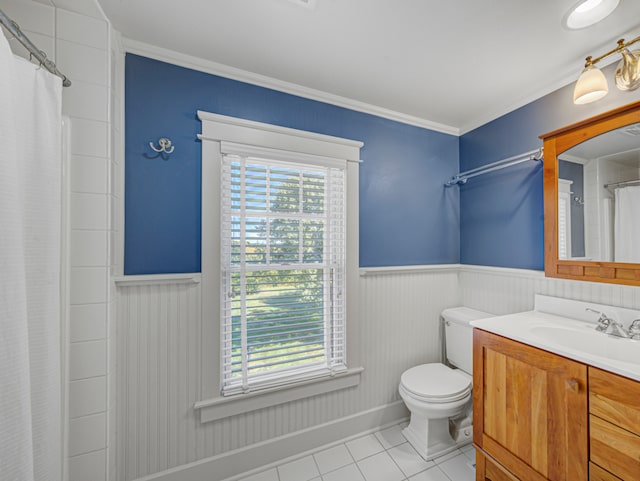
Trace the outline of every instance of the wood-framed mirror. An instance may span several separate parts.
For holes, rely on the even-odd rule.
[[[544,142],[544,215],[545,237],[545,275],[549,277],[633,285],[640,285],[640,102],[636,102],[539,136]]]

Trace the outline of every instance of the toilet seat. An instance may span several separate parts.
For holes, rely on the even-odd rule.
[[[447,403],[457,401],[466,397],[470,394],[472,384],[470,378],[440,363],[431,363],[413,367],[403,373],[401,377],[401,385],[409,394],[417,399],[432,403]]]

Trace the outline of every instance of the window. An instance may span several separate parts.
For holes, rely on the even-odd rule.
[[[361,142],[198,111],[202,126],[202,247],[201,301],[202,319],[200,400],[195,405],[202,423],[358,385],[361,373],[359,344],[362,328],[359,316],[358,221],[358,177]]]
[[[572,257],[571,250],[571,192],[570,192],[572,181],[561,179],[558,180],[559,191],[558,196],[558,259],[569,259]]]
[[[291,162],[224,153],[222,169],[222,230],[221,257],[222,279],[221,299],[222,313],[222,391],[224,395],[246,392],[316,376],[331,374],[345,369],[345,214],[345,186],[344,164],[340,167],[319,165],[315,163]]]

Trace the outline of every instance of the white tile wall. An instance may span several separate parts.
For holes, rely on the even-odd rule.
[[[102,302],[98,304],[78,305],[71,306],[74,310],[71,313],[70,326],[70,343],[94,340],[101,340],[107,338],[107,330],[106,307]],[[83,315],[77,311],[81,308],[88,313]]]
[[[63,90],[63,100],[65,103],[67,115],[77,118],[100,121],[104,123],[104,119],[108,119],[109,115],[108,108],[108,102],[109,88],[103,85],[92,84],[79,81],[75,81],[72,88],[67,88]]]
[[[5,13],[19,23],[25,34],[72,80],[73,86],[63,91],[63,113],[71,117],[71,217],[70,250],[71,278],[69,334],[69,360],[70,364],[69,403],[69,481],[107,481],[107,407],[108,399],[107,374],[108,313],[110,308],[109,275],[109,243],[112,237],[109,215],[109,167],[110,125],[109,24],[101,19],[101,12],[94,0],[56,0],[57,7],[66,6],[81,14],[54,7],[50,4],[21,0],[0,0],[0,5]],[[15,53],[28,59],[26,50],[13,39],[11,46]]]
[[[72,80],[86,82],[105,86],[109,86],[110,77],[108,74],[108,54],[106,49],[100,49],[64,40],[58,39],[56,44],[57,48],[56,62],[64,74]]]
[[[109,233],[103,230],[76,230],[71,233],[71,257],[70,261],[72,267],[87,267],[102,266],[106,267],[109,265],[108,254]]]
[[[78,330],[78,338],[71,341],[78,341],[91,340],[79,335],[82,332],[95,332],[95,329],[83,327],[80,324],[87,323],[94,326],[104,325],[105,327],[107,323],[107,309],[105,303],[99,303],[95,304],[88,304],[72,305],[70,308],[70,322],[72,326],[78,326],[72,330]]]
[[[107,299],[108,267],[73,267],[71,270],[70,282],[71,288],[70,298],[72,304],[106,303]]]
[[[107,216],[108,212],[108,206],[109,196],[102,194],[78,193],[71,193],[71,214],[70,221],[72,229],[81,229],[108,230],[109,220]]]
[[[17,0],[2,0],[1,4],[4,12],[11,18],[18,23],[23,31],[36,33],[53,37],[55,34],[55,9],[31,1]],[[52,51],[45,51],[50,58]]]
[[[109,159],[102,157],[90,157],[78,155],[73,155],[71,158],[71,167],[70,182],[71,192],[108,194],[109,190]]]
[[[69,331],[69,339],[71,343],[86,341],[93,341],[105,339],[107,338],[107,323],[98,317],[96,318],[91,317],[78,322],[72,322]],[[103,304],[96,304],[101,306]]]
[[[109,185],[108,181],[110,173],[109,170],[109,160],[102,157],[94,157],[74,155],[71,158],[70,184],[72,192],[97,193],[108,193]]]
[[[71,419],[94,414],[103,413],[107,411],[106,401],[107,387],[105,375],[99,377],[79,380],[70,382],[69,387],[69,415]]]
[[[83,362],[72,362],[70,368],[70,381],[71,381],[107,375],[106,366],[107,361],[106,350],[106,340],[100,340],[98,341],[75,342],[70,344],[70,358]]]
[[[106,449],[100,450],[85,454],[75,456],[69,459],[69,476],[70,480],[97,481],[106,481]]]
[[[77,155],[95,156],[104,158],[108,157],[109,145],[109,134],[108,130],[109,126],[107,122],[103,122],[92,120],[88,120],[85,115],[85,118],[73,118],[72,123],[72,154]]]
[[[91,47],[104,51],[109,41],[108,34],[108,25],[105,21],[95,18],[89,18],[83,15],[65,10],[59,9],[56,16],[57,36],[58,38]]]
[[[71,419],[69,423],[69,452],[70,456],[96,451],[106,447],[106,416],[104,412],[100,414],[92,415],[79,418]]]

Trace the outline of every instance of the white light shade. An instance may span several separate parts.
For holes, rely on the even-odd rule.
[[[586,104],[600,99],[608,93],[608,86],[607,81],[603,73],[597,67],[590,65],[584,69],[576,83],[573,96],[574,104]]]
[[[613,12],[619,4],[620,0],[581,0],[569,10],[563,19],[563,24],[568,28],[573,30],[585,28],[601,21]]]

